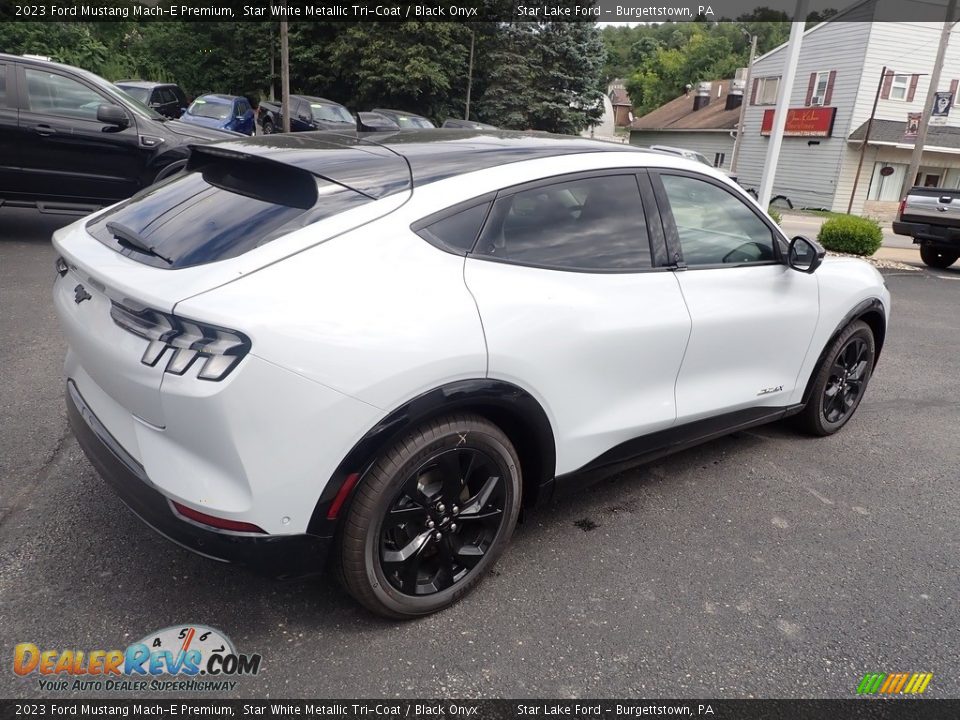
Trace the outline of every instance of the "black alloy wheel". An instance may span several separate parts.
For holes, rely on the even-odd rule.
[[[480,561],[490,548],[504,522],[506,493],[504,474],[493,459],[480,449],[463,446],[441,451],[424,462],[409,475],[381,526],[380,541],[380,562],[382,571],[392,586],[406,595],[417,596],[440,592],[461,581]]]
[[[808,401],[796,419],[800,427],[811,434],[823,436],[835,433],[849,421],[860,404],[872,374],[875,358],[875,340],[870,327],[862,321],[858,320],[848,325],[832,342],[823,355],[823,359],[813,378]]]
[[[390,618],[412,618],[426,615],[455,603],[481,581],[508,543],[519,516],[522,482],[519,459],[508,437],[494,424],[478,415],[456,414],[426,423],[406,434],[382,453],[360,481],[338,532],[338,569],[347,591],[370,610]]]
[[[825,420],[830,423],[838,423],[847,418],[856,407],[864,391],[868,365],[871,354],[866,342],[862,337],[854,336],[844,345],[832,366],[824,392],[822,407]]]

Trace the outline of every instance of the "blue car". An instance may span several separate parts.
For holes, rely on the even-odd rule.
[[[232,131],[248,135],[253,135],[255,126],[254,113],[248,100],[244,97],[215,94],[208,94],[197,98],[180,118],[181,121],[202,126]]]

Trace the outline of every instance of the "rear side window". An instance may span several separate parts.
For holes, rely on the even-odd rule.
[[[6,107],[7,96],[6,87],[6,65],[0,63],[0,107]]]
[[[473,249],[490,206],[490,200],[455,212],[433,222],[426,221],[430,224],[414,226],[415,231],[430,243],[458,254],[467,254]]]
[[[195,266],[235,257],[307,225],[369,202],[368,196],[318,178],[300,169],[275,163],[264,165],[218,158],[196,169],[154,185],[87,224],[89,232],[107,246],[142,263],[161,268],[176,269]]]
[[[496,259],[551,268],[590,271],[629,271],[651,267],[651,254],[645,216],[636,178],[632,173],[598,177],[580,178],[521,191],[499,198],[493,206],[475,252]]]

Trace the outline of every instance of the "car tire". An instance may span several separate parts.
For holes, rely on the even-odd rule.
[[[351,595],[372,612],[394,619],[410,619],[436,612],[458,601],[481,581],[507,545],[515,527],[520,508],[522,479],[518,457],[508,437],[495,425],[478,415],[458,414],[431,421],[411,431],[380,455],[360,482],[339,533],[337,559],[340,578]]]
[[[960,253],[956,253],[940,250],[927,245],[921,245],[920,250],[921,260],[928,266],[939,269],[944,269],[950,266],[960,258]]]
[[[263,135],[266,135],[275,133],[275,126],[271,120],[267,119],[262,124]]]
[[[827,436],[839,431],[853,415],[862,399],[872,374],[875,360],[875,340],[870,327],[860,320],[851,323],[835,338],[825,353],[815,376],[809,398],[804,408],[797,417],[797,423],[802,430],[817,436]]]

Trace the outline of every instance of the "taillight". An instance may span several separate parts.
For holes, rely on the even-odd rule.
[[[898,218],[902,218],[904,211],[906,203],[906,199],[902,199],[899,204],[898,209],[897,216]]]
[[[149,308],[134,309],[114,301],[111,308],[111,317],[116,324],[131,333],[150,341],[141,359],[142,363],[151,367],[156,365],[168,349],[172,350],[164,371],[181,376],[197,361],[201,362],[197,377],[204,380],[218,381],[226,377],[251,348],[250,340],[240,332],[179,317]]]

